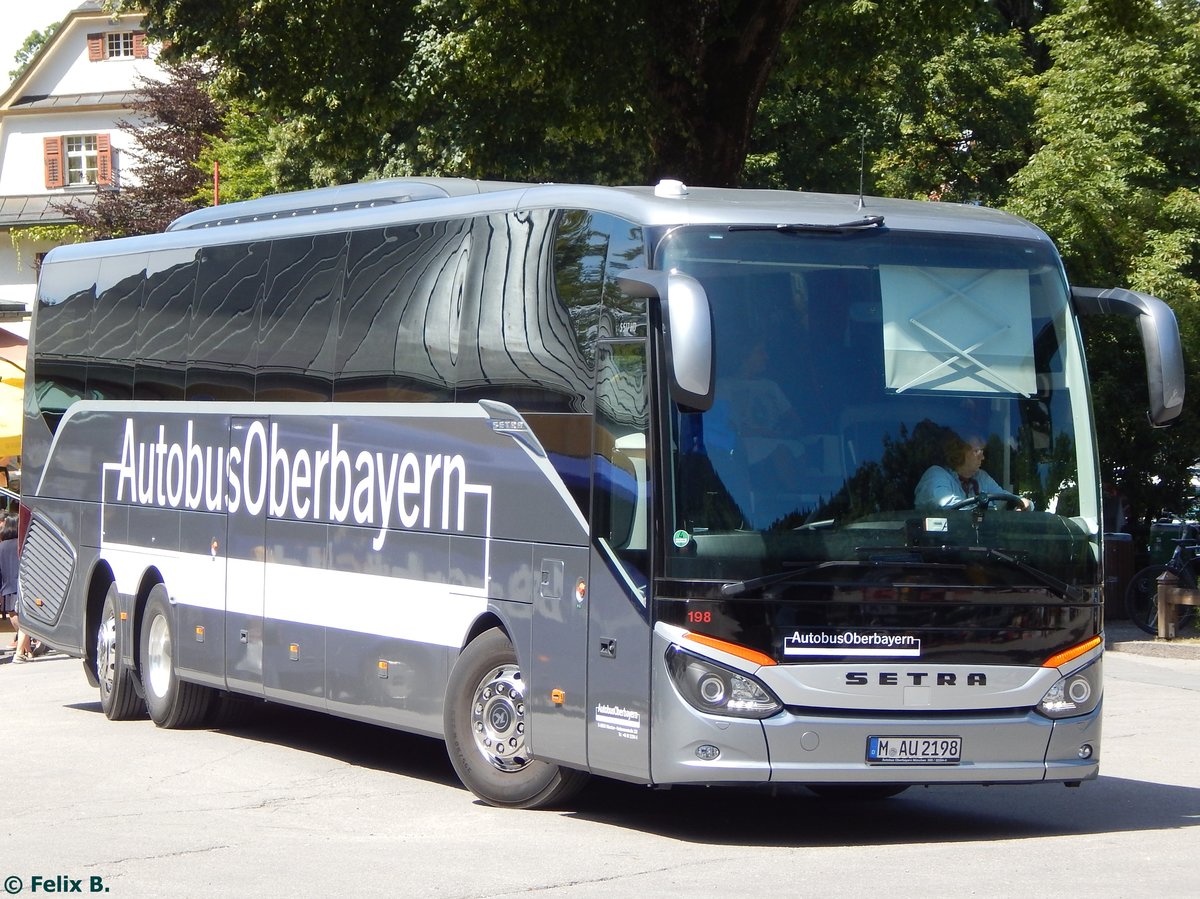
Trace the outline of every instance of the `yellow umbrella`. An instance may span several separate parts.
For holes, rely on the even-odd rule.
[[[15,386],[6,381],[0,384],[0,456],[15,456],[21,454],[21,448],[23,413],[23,387]]]

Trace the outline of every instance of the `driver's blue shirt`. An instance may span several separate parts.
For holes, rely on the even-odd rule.
[[[968,486],[964,486],[957,472],[945,467],[935,465],[926,470],[915,489],[914,505],[918,509],[935,509],[947,507],[968,498]],[[996,481],[983,470],[979,470],[972,479],[975,489],[971,489],[970,495],[1000,493],[1006,492]]]

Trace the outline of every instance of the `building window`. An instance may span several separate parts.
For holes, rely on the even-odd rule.
[[[133,32],[108,32],[106,36],[106,54],[107,58],[133,57]]]
[[[114,59],[149,58],[147,35],[142,31],[115,31],[87,34],[88,59],[93,62]]]
[[[73,135],[65,137],[67,185],[97,183],[97,151],[95,135]]]
[[[44,157],[45,181],[47,189],[80,186],[108,187],[113,185],[113,162],[110,136],[106,132],[97,134],[71,135],[44,138]]]

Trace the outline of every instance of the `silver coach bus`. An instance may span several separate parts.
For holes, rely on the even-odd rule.
[[[650,785],[800,783],[815,790],[885,797],[913,784],[1080,782],[1097,776],[1100,748],[1103,581],[1097,455],[1077,315],[1135,316],[1146,348],[1151,420],[1166,425],[1182,410],[1182,359],[1174,316],[1160,300],[1123,290],[1071,290],[1051,241],[1028,222],[985,208],[816,194],[657,187],[610,188],[405,178],[267,198],[189,213],[160,235],[56,248],[42,267],[26,390],[21,620],[35,636],[81,659],[110,719],[148,714],[161,727],[202,726],[258,698],[444,738],[461,780],[487,803],[524,807],[564,801],[591,773]],[[958,440],[983,458],[987,489],[929,505],[917,499],[924,476],[953,470],[946,451]]]

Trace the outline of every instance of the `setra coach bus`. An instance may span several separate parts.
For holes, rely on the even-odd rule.
[[[26,387],[20,619],[32,634],[81,660],[111,720],[148,714],[160,727],[200,727],[257,698],[443,738],[460,779],[486,803],[523,808],[563,802],[590,773],[648,785],[801,783],[819,793],[887,797],[910,785],[1058,782],[1072,787],[1096,776],[1100,759],[1103,627],[1100,488],[1089,389],[1077,317],[1111,313],[1136,318],[1146,354],[1151,422],[1165,426],[1182,411],[1183,367],[1175,316],[1158,299],[1124,290],[1071,289],[1051,241],[1032,224],[989,208],[796,192],[516,184],[404,178],[271,197],[188,213],[163,234],[56,248],[41,268]],[[928,504],[917,499],[923,475],[953,472],[955,443],[981,459],[990,489]]]

